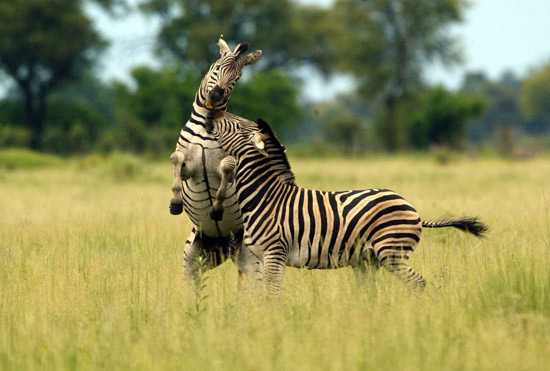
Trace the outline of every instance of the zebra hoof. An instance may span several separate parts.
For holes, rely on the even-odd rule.
[[[223,209],[212,208],[211,212],[210,213],[210,217],[215,221],[220,221],[223,219],[223,215],[224,211]]]
[[[180,215],[183,211],[183,201],[175,199],[172,199],[169,206],[170,214],[175,215]]]

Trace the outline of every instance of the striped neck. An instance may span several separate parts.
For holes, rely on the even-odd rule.
[[[237,158],[236,178],[238,183],[239,178],[249,182],[251,178],[269,176],[274,182],[279,182],[283,184],[296,186],[295,178],[288,160],[284,146],[282,146],[271,130],[264,132],[264,151],[259,151],[257,146],[253,142],[253,136],[259,132],[259,124],[226,112],[224,120],[218,120],[215,130],[213,134],[221,145],[227,155]],[[260,119],[258,121],[264,121]]]
[[[220,111],[218,110],[211,110],[199,104],[198,103],[196,98],[193,104],[190,119],[187,121],[194,124],[199,125],[205,128],[208,132],[212,131],[213,127],[212,121],[217,118],[225,112],[225,110]]]
[[[234,152],[238,159],[238,164],[236,178],[246,179],[250,180],[250,177],[268,178],[273,182],[295,186],[295,177],[292,171],[285,152],[283,148],[278,146],[271,141],[268,141],[266,148],[268,155],[266,158],[263,154],[258,153],[254,147],[248,143],[243,145],[242,151]],[[227,152],[230,149],[225,146]]]
[[[237,161],[237,165],[235,175],[236,186],[239,203],[245,223],[251,214],[260,209],[269,209],[279,199],[277,195],[285,194],[299,188],[285,158],[279,156],[271,153],[269,148],[266,149],[271,154],[267,158],[263,154],[259,154],[254,150],[242,155]]]

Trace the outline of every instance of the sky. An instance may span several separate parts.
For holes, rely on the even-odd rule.
[[[523,76],[529,69],[550,59],[550,0],[473,0],[466,13],[464,23],[453,27],[451,31],[457,36],[463,47],[465,63],[450,70],[438,65],[430,66],[426,72],[426,77],[430,82],[443,84],[451,88],[458,87],[465,71],[484,70],[492,79],[497,77],[507,70],[511,70]],[[154,19],[135,14],[126,19],[114,20],[98,15],[99,27],[112,41],[111,50],[103,57],[103,78],[128,80],[128,73],[132,66],[142,64],[157,65],[153,51],[156,30],[159,26]],[[344,78],[337,78],[327,82],[317,75],[313,74],[304,77],[308,82],[304,93],[311,99],[318,100],[330,98],[330,92],[336,93],[349,88],[351,80]],[[300,0],[305,3],[328,5],[332,0]]]
[[[511,70],[523,76],[529,69],[550,60],[550,0],[471,0],[471,5],[466,13],[464,22],[451,30],[461,42],[464,51],[465,63],[450,70],[437,65],[427,68],[426,77],[430,82],[443,84],[451,88],[458,87],[465,71],[482,70],[494,79],[507,70]],[[111,47],[103,56],[99,71],[105,81],[116,79],[129,81],[129,71],[135,66],[144,64],[154,66],[158,65],[154,52],[155,35],[160,26],[155,19],[136,13],[124,18],[113,19],[97,11],[92,11],[99,29],[111,42]],[[327,99],[341,91],[349,89],[351,81],[345,78],[338,78],[327,81],[313,73],[304,76],[306,81],[305,96],[312,100]],[[329,5],[332,0],[300,0],[304,3]]]
[[[466,14],[465,21],[462,25],[455,27],[453,31],[461,41],[464,50],[465,64],[453,70],[448,71],[437,66],[432,67],[428,72],[428,77],[431,81],[444,83],[455,88],[460,82],[464,71],[483,70],[493,78],[497,77],[507,70],[511,70],[522,76],[532,68],[542,63],[550,61],[550,0],[474,0],[471,7]]]

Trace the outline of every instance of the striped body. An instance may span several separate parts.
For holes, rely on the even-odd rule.
[[[420,238],[421,228],[420,218],[414,208],[400,196],[389,190],[370,189],[361,191],[329,192],[293,187],[282,193],[280,203],[269,205],[276,210],[283,238],[288,245],[288,256],[287,265],[295,267],[303,267],[320,269],[359,265],[363,262],[367,248],[373,249],[380,260],[384,259],[384,246],[401,245],[406,253],[411,252]],[[251,221],[257,216],[251,216]]]
[[[220,178],[217,172],[217,168],[225,155],[223,150],[215,139],[202,122],[207,121],[205,117],[194,111],[191,118],[181,131],[176,150],[185,154],[185,167],[191,176],[183,179],[182,186],[182,192],[183,206],[186,213],[199,232],[210,237],[226,237],[242,229],[242,220],[234,183],[230,188],[223,203],[224,209],[223,217],[221,221],[214,220],[210,217],[214,196],[220,184]]]
[[[262,274],[270,291],[277,293],[281,285],[284,266],[302,267],[320,269],[346,267],[362,267],[366,265],[385,268],[406,282],[422,288],[425,284],[425,280],[406,263],[419,241],[422,227],[420,217],[413,207],[399,195],[389,190],[379,189],[333,192],[305,189],[296,184],[284,150],[269,128],[249,121],[242,121],[237,129],[223,120],[218,120],[215,130],[217,137],[226,153],[236,159],[235,181],[244,222],[244,244],[260,262]],[[259,146],[257,138],[263,127],[263,141]]]
[[[174,179],[172,189],[173,197],[170,203],[170,212],[175,215],[185,212],[193,224],[192,231],[185,243],[183,257],[184,274],[187,281],[193,281],[197,276],[197,259],[202,257],[203,263],[201,269],[214,267],[231,257],[240,244],[242,236],[242,220],[234,184],[224,187],[226,199],[214,198],[220,185],[220,172],[223,168],[225,153],[210,132],[216,120],[225,117],[228,103],[236,83],[239,79],[244,66],[254,63],[261,57],[261,51],[246,53],[249,46],[245,43],[238,44],[233,51],[221,37],[218,42],[221,57],[212,64],[202,80],[194,100],[191,116],[180,132],[175,152],[170,156],[174,172]]]
[[[237,163],[248,170],[237,169],[236,180],[240,204],[244,213],[245,229],[245,243],[250,246],[279,245],[281,256],[285,265],[318,269],[335,268],[361,265],[368,254],[367,249],[371,249],[377,260],[376,264],[382,264],[387,257],[397,253],[406,257],[412,252],[419,241],[422,227],[420,217],[414,208],[399,195],[392,191],[383,189],[374,189],[334,192],[306,189],[279,179],[277,172],[271,173],[262,164],[271,160],[262,157],[254,156],[255,166],[249,165],[247,157]]]

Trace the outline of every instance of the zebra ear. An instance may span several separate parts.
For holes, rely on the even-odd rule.
[[[224,57],[226,55],[231,52],[231,49],[223,38],[223,35],[221,35],[218,41],[218,45],[220,52],[220,57]]]
[[[235,48],[233,52],[236,57],[239,57],[248,50],[249,46],[249,44],[245,42],[241,43],[239,43]]]
[[[249,53],[245,56],[242,58],[241,62],[243,66],[255,63],[256,62],[260,59],[262,55],[262,51],[260,50],[256,50],[255,52]]]
[[[260,133],[255,133],[252,137],[252,142],[256,148],[263,156],[267,157],[268,155],[267,151],[265,149],[265,141],[264,143],[265,136]]]

